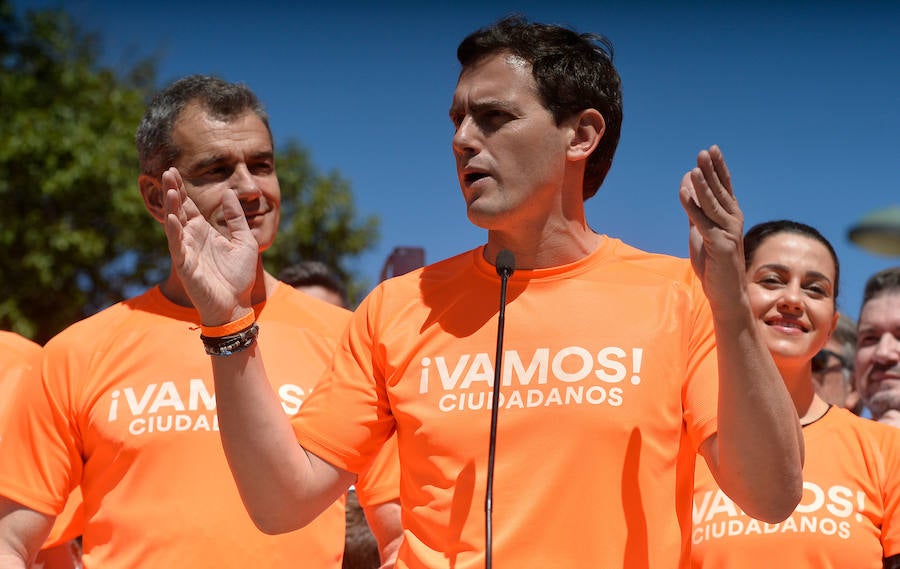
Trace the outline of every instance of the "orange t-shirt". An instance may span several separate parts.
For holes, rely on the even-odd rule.
[[[85,568],[120,569],[146,567],[234,568],[303,566],[340,568],[343,547],[345,519],[342,499],[304,529],[284,535],[266,536],[253,525],[239,497],[219,439],[211,365],[199,338],[197,311],[172,304],[155,288],[140,296],[116,305],[68,328],[48,343],[44,351],[44,386],[20,391],[32,413],[16,414],[15,427],[27,436],[3,438],[0,455],[11,458],[0,471],[0,493],[40,512],[60,513],[70,490],[80,484],[85,498],[84,559]],[[259,341],[269,377],[287,415],[297,412],[331,358],[335,342],[346,325],[350,313],[281,284],[267,301],[255,307],[260,327]],[[396,470],[383,469],[394,476],[368,481],[372,501],[397,499],[399,483]]]
[[[694,456],[701,442],[715,432],[718,376],[712,321],[705,296],[687,260],[643,252],[606,237],[598,250],[578,262],[550,269],[516,271],[509,280],[493,497],[493,559],[498,567],[688,568]],[[331,369],[293,422],[301,445],[339,467],[354,470],[365,464],[395,429],[400,453],[404,538],[397,567],[469,569],[484,566],[484,502],[499,301],[499,278],[479,248],[380,284],[355,312]]]
[[[6,331],[0,331],[0,422],[5,415],[5,408],[10,405],[16,405],[12,401],[17,382],[25,380],[40,384],[41,346],[17,334]],[[44,544],[45,548],[59,545],[80,535],[82,523],[81,496],[80,488],[75,488],[71,494],[62,513],[57,516],[54,524]],[[0,426],[0,434],[4,428]]]
[[[811,567],[818,569],[883,569],[882,558],[900,554],[900,429],[858,417],[844,409],[832,407],[821,419],[804,427],[805,453],[803,497],[792,515],[780,524],[770,524],[748,517],[718,488],[704,461],[698,459],[694,493],[692,551],[693,567],[707,569],[736,569],[764,567],[768,569]]]

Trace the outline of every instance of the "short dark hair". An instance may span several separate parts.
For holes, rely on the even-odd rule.
[[[351,489],[347,494],[347,498],[345,515],[346,523],[344,555],[342,562],[342,569],[373,569],[381,566],[380,554],[378,544],[367,522],[363,510],[358,501],[355,490]]]
[[[840,265],[836,252],[832,245],[818,230],[811,226],[800,222],[782,219],[763,222],[753,226],[746,233],[743,240],[745,267],[749,267],[752,261],[752,257],[761,244],[768,238],[774,235],[784,233],[792,233],[807,237],[819,242],[825,246],[833,261],[835,269],[834,290],[835,304],[838,297],[840,277]]]
[[[211,116],[221,120],[235,119],[249,112],[254,113],[265,125],[271,141],[272,136],[267,114],[257,96],[243,83],[230,83],[217,77],[205,75],[190,75],[175,81],[155,95],[148,106],[136,132],[136,144],[142,173],[159,178],[168,166],[176,161],[181,151],[172,141],[172,132],[179,116],[189,103],[198,102]]]
[[[900,294],[900,266],[888,268],[880,271],[870,276],[865,285],[864,290],[862,304],[863,308],[870,300],[885,294]]]
[[[278,279],[293,287],[310,286],[320,286],[339,295],[343,306],[347,306],[348,300],[346,288],[340,276],[325,263],[313,260],[306,260],[284,267],[278,274]]]
[[[545,107],[551,112],[557,124],[583,110],[594,107],[603,117],[606,125],[604,134],[598,146],[588,158],[583,186],[583,199],[588,199],[596,193],[610,169],[620,136],[622,119],[622,98],[620,77],[613,64],[613,47],[611,42],[602,35],[582,33],[561,26],[529,22],[519,14],[502,19],[490,26],[480,29],[466,37],[457,48],[457,57],[464,69],[493,54],[505,51],[530,63],[539,94]]]

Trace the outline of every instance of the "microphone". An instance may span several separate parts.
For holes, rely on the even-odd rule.
[[[497,273],[500,277],[500,301],[498,317],[498,326],[493,387],[487,474],[485,497],[485,569],[492,569],[492,515],[493,479],[496,448],[496,436],[499,404],[505,319],[506,298],[508,279],[513,273],[515,269],[515,260],[513,254],[505,249],[499,252],[495,261],[495,266]]]

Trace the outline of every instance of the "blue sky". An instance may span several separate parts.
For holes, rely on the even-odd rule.
[[[900,263],[900,259],[874,255],[848,242],[847,230],[867,213],[900,201],[900,2],[833,2],[517,2],[460,0],[432,5],[422,2],[170,2],[136,3],[101,0],[13,0],[16,7],[63,7],[87,29],[101,33],[107,63],[129,64],[146,55],[157,55],[161,82],[191,73],[210,73],[246,83],[266,102],[277,143],[296,138],[311,151],[315,164],[324,171],[337,170],[351,182],[360,212],[381,216],[381,239],[351,267],[374,285],[389,251],[400,245],[422,246],[429,263],[483,243],[485,235],[467,222],[450,151],[451,126],[446,113],[458,72],[454,49],[466,34],[511,12],[608,36],[613,41],[624,93],[624,131],[610,176],[586,209],[593,228],[647,250],[687,256],[687,221],[676,196],[679,182],[700,149],[719,143],[724,151],[748,225],[773,218],[791,218],[817,226],[833,243],[842,263],[841,307],[855,318],[865,279],[876,270]]]

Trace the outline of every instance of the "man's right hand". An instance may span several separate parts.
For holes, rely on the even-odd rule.
[[[203,324],[209,326],[220,325],[234,320],[252,310],[250,292],[255,279],[259,252],[257,243],[250,230],[236,194],[232,192],[225,192],[222,197],[222,209],[225,219],[227,236],[220,233],[203,215],[188,195],[182,178],[177,169],[172,167],[163,174],[162,181],[165,192],[165,229],[173,265],[193,304],[200,313]]]

